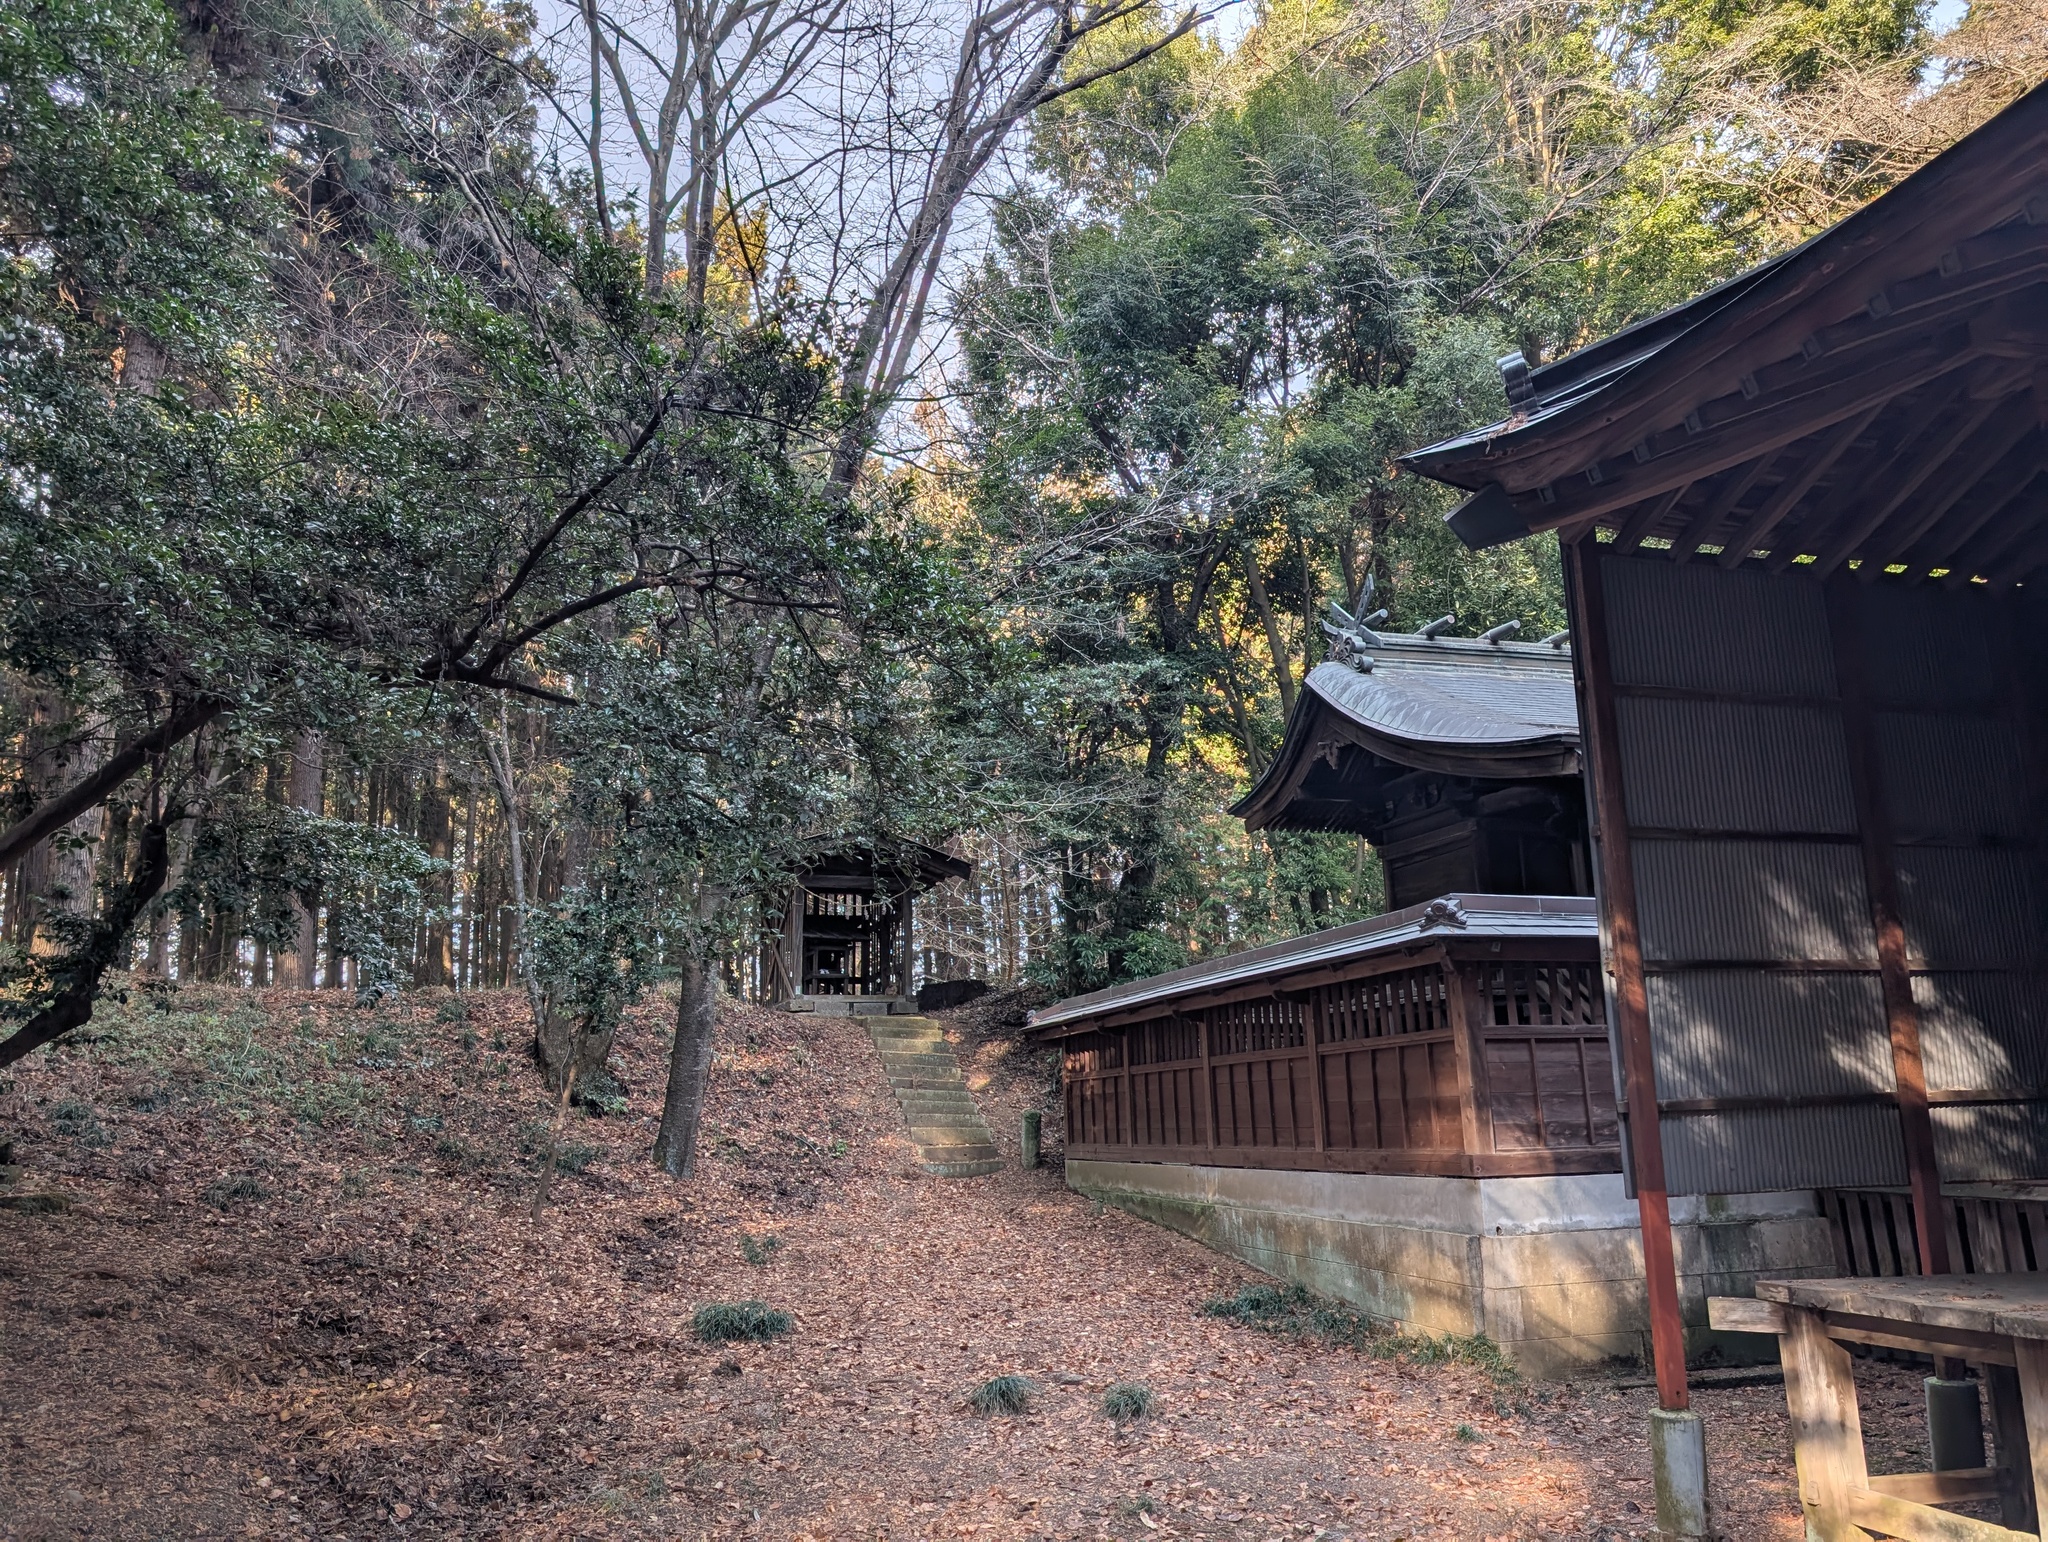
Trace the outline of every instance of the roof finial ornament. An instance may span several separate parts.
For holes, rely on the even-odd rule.
[[[1386,618],[1387,612],[1383,607],[1367,616],[1364,611],[1371,601],[1375,590],[1375,578],[1369,572],[1351,610],[1332,599],[1329,606],[1331,618],[1321,622],[1322,629],[1331,640],[1329,661],[1347,665],[1361,672],[1371,672],[1375,662],[1367,649],[1382,640],[1371,626]]]

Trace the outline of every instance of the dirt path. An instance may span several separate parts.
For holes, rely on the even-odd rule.
[[[622,1034],[626,1113],[574,1120],[558,1204],[537,1228],[526,1218],[544,1104],[521,1060],[514,1000],[425,998],[365,1012],[312,995],[191,992],[110,1015],[99,1041],[0,1083],[0,1131],[15,1132],[27,1186],[74,1196],[69,1213],[0,1215],[0,1536],[57,1537],[1357,1538],[1642,1537],[1653,1527],[1641,1388],[1501,1386],[1469,1365],[1422,1365],[1300,1345],[1202,1315],[1200,1305],[1257,1277],[1190,1242],[1069,1194],[1052,1171],[945,1182],[916,1176],[867,1038],[856,1027],[733,1008],[724,1018],[701,1178],[680,1190],[644,1167],[662,1036],[652,1008]],[[1778,1388],[1702,1393],[1731,1538],[1798,1538]],[[794,1314],[795,1332],[772,1344],[714,1348],[691,1337],[697,1306],[755,1298]],[[1874,1466],[1910,1466],[1911,1377],[1872,1370]],[[975,1384],[1008,1371],[1039,1385],[1027,1416],[979,1418],[964,1403]],[[1014,1144],[1014,1111],[1036,1088],[973,1053],[999,1135]],[[1157,1399],[1153,1416],[1121,1430],[1098,1411],[1111,1382],[1143,1382]]]

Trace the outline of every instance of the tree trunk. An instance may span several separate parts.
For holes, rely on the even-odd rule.
[[[1263,624],[1282,703],[1283,716],[1291,717],[1295,702],[1295,687],[1289,659],[1278,628],[1277,619],[1269,599],[1256,554],[1246,548],[1240,555],[1249,593]]]
[[[683,1180],[694,1176],[698,1135],[714,1043],[717,993],[715,967],[708,961],[695,956],[684,957],[678,972],[678,1003],[676,1032],[661,1121],[653,1151],[654,1165],[672,1177]]]
[[[324,758],[322,742],[318,734],[308,731],[298,736],[293,748],[288,780],[288,799],[294,809],[317,816],[323,812]],[[293,900],[298,922],[295,952],[296,963],[295,982],[300,989],[313,989],[318,982],[318,896],[309,902],[303,897]]]
[[[430,987],[446,987],[452,983],[450,920],[453,900],[453,871],[449,868],[436,873],[430,880],[431,904],[422,931],[422,944],[416,972],[417,984]],[[429,855],[441,864],[453,861],[453,838],[450,789],[444,767],[438,763],[422,786],[419,825],[421,839]]]

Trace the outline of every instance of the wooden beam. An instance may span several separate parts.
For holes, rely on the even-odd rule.
[[[1948,1274],[1951,1267],[1921,1045],[1919,1008],[1913,997],[1887,793],[1883,782],[1870,697],[1866,640],[1860,621],[1861,595],[1843,574],[1827,585],[1827,611],[1858,822],[1870,919],[1876,937],[1881,991],[1887,1017],[1904,1155],[1914,1206],[1914,1228],[1923,1274]]]
[[[2048,442],[2013,458],[2010,465],[2001,469],[1990,493],[1950,532],[1942,532],[1941,550],[1930,556],[1925,549],[1917,556],[1909,555],[1909,570],[1951,569],[1960,575],[1956,581],[1968,578],[1986,555],[1984,542],[1974,539],[2015,501],[2031,489],[2043,470],[2048,468]]]
[[[2038,1530],[2023,1404],[2015,1366],[1986,1365],[1983,1370],[1996,1463],[2003,1482],[2001,1492],[2001,1519],[2007,1526],[2024,1531]]]
[[[1984,575],[1994,590],[2004,589],[2025,579],[2040,568],[2044,561],[2048,561],[2048,525],[2037,519],[2030,527],[2031,534],[2012,554],[1996,564],[1991,572]]]
[[[1786,1331],[1785,1309],[1782,1304],[1745,1297],[1716,1297],[1707,1298],[1709,1328],[1719,1331],[1743,1332],[1779,1335]]]
[[[1587,483],[1583,492],[1558,484],[1553,505],[1541,504],[1534,490],[1514,495],[1517,506],[1528,514],[1531,533],[1580,525],[1688,481],[1696,481],[1829,428],[1915,390],[1976,359],[1961,328],[1884,359],[1865,361],[1865,371],[1841,378],[1801,382],[1805,388],[1759,392],[1743,416],[1699,437],[1693,444],[1607,476],[1598,485]]]
[[[1888,519],[1927,481],[1995,411],[1999,404],[1995,400],[1968,407],[1954,426],[1921,449],[1925,436],[1914,442],[1917,453],[1908,464],[1904,456],[1895,456],[1887,465],[1884,484],[1891,489],[1863,513],[1855,516],[1816,561],[1813,576],[1825,578],[1870,540]]]
[[[2036,1515],[2048,1520],[2048,1342],[2028,1339],[2014,1339],[2014,1346],[2026,1441],[2023,1483],[2030,1476]]]
[[[1616,1038],[1623,1064],[1629,1147],[1638,1202],[1655,1374],[1662,1408],[1675,1411],[1689,1407],[1684,1345],[1648,1016],[1646,987],[1624,792],[1601,554],[1589,534],[1566,547],[1575,667],[1597,830],[1602,905],[1607,921],[1608,960],[1615,984]]]
[[[1919,1505],[1936,1505],[1974,1502],[2000,1498],[2001,1475],[1995,1467],[1904,1474],[1873,1475],[1867,1479],[1869,1489],[1877,1494]]]
[[[1701,512],[1696,514],[1673,544],[1673,559],[1680,563],[1687,562],[1697,553],[1697,549],[1738,505],[1742,499],[1773,464],[1779,452],[1775,451],[1758,456],[1744,467],[1731,469],[1721,489]]]
[[[1912,179],[1816,241],[1759,303],[1733,301],[1673,343],[1629,393],[1569,440],[1542,445],[1518,456],[1528,467],[1527,486],[1554,480],[1585,460],[1585,442],[1598,433],[1600,446],[1626,447],[1654,427],[1677,422],[1703,392],[1729,390],[1748,360],[1782,358],[1813,334],[1815,312],[1852,317],[1874,290],[1913,304],[1961,279],[1971,279],[1969,268],[1949,269],[2004,224],[2039,186],[2041,159],[2048,150],[2041,135],[2015,130],[1969,158],[1969,177]],[[2030,277],[2019,272],[2006,284],[1989,284],[1980,294],[2023,285]],[[1869,221],[1881,217],[1889,226],[1882,238]],[[1957,229],[1979,232],[1958,243]]]
[[[1828,1336],[1820,1312],[1788,1306],[1786,1331],[1779,1340],[1799,1483],[1799,1496],[1811,1542],[1868,1542],[1847,1512],[1851,1494],[1866,1488],[1867,1472],[1855,1386],[1848,1353]]]
[[[1908,560],[1915,547],[1959,501],[1999,471],[2010,453],[2038,427],[2032,403],[2023,398],[1989,424],[1962,452],[1958,474],[1947,491],[1932,499],[1926,508],[1914,515],[1896,539],[1896,548],[1902,560]],[[1939,561],[1928,561],[1924,566],[1939,566]]]
[[[2015,1532],[1997,1524],[1914,1503],[1863,1487],[1850,1492],[1843,1508],[1844,1518],[1863,1528],[1909,1542],[2041,1542],[2031,1534]]]
[[[1615,543],[1616,550],[1623,553],[1634,552],[1683,498],[1693,484],[1687,482],[1656,498],[1648,499],[1633,512],[1620,528]]]
[[[2027,499],[2041,473],[2037,471],[1976,518],[1976,541],[1960,547],[1949,563],[1954,569],[1947,579],[1951,589],[1964,584],[1977,574],[1993,571],[2041,521],[2024,515],[2002,521],[1999,516]]]
[[[1818,445],[1803,468],[1775,489],[1739,534],[1725,546],[1717,561],[1724,568],[1733,568],[1747,559],[1771,534],[1820,477],[1827,472],[1888,404],[1884,401],[1841,423]]]

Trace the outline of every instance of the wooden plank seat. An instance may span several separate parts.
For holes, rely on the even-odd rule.
[[[2036,1274],[1761,1281],[1755,1298],[1711,1298],[1709,1324],[1721,1330],[1774,1333],[1780,1342],[1802,1507],[1814,1542],[1864,1542],[1871,1533],[1912,1542],[2012,1542],[2040,1536],[2040,1517],[2048,1512],[2048,1279]],[[1979,1365],[1989,1399],[1997,1463],[1986,1468],[1872,1476],[1866,1465],[1849,1343],[1911,1350]],[[1957,1514],[1943,1506],[1996,1500],[2002,1524]]]

